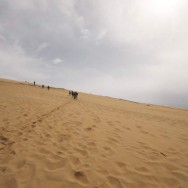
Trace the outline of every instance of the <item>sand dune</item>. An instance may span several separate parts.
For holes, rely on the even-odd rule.
[[[26,83],[22,83],[1,79],[0,82],[0,188],[101,188],[188,188],[188,111],[184,110],[159,106],[135,103],[127,101],[80,93],[77,100],[73,100],[65,89],[46,89]]]

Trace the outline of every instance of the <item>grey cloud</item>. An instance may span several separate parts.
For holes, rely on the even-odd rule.
[[[188,79],[187,73],[188,67],[187,63],[188,33],[187,35],[188,25],[187,2],[183,0],[166,1],[165,3],[161,0],[143,0],[142,2],[138,0],[116,0],[118,1],[108,0],[101,1],[73,0],[68,1],[62,0],[58,0],[50,1],[46,0],[40,1],[31,0],[27,1],[20,1],[4,0],[0,2],[0,70],[0,76],[23,80],[34,80],[59,87],[74,88],[81,91],[90,92],[124,98],[137,101],[179,106],[182,107],[187,107],[188,103],[177,99],[181,98],[185,99],[188,94],[188,90],[186,86]],[[64,63],[58,63],[61,59]]]
[[[50,46],[49,45],[48,43],[44,43],[40,45],[39,46],[36,50],[37,53],[46,48]]]
[[[62,63],[64,61],[61,59],[57,58],[52,61],[54,65],[55,64],[56,65]]]

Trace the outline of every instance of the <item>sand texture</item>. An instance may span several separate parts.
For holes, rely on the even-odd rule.
[[[68,94],[67,90],[53,88],[49,90],[27,83],[21,83],[0,79],[0,188],[114,188],[188,188],[188,112],[187,110],[151,105],[137,103],[105,97],[79,93],[78,100],[73,100]]]

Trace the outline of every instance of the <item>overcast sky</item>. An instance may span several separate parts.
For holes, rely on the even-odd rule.
[[[0,77],[33,82],[58,87],[121,98],[134,101],[158,104],[188,108],[188,0],[52,0],[0,0]]]

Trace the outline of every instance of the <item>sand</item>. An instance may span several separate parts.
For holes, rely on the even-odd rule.
[[[68,90],[52,88],[48,90],[32,84],[0,79],[0,188],[101,188],[188,188],[188,111],[181,109],[171,108],[160,106],[136,103],[124,100],[112,99],[114,98],[79,93],[78,100],[73,100],[68,94]]]

